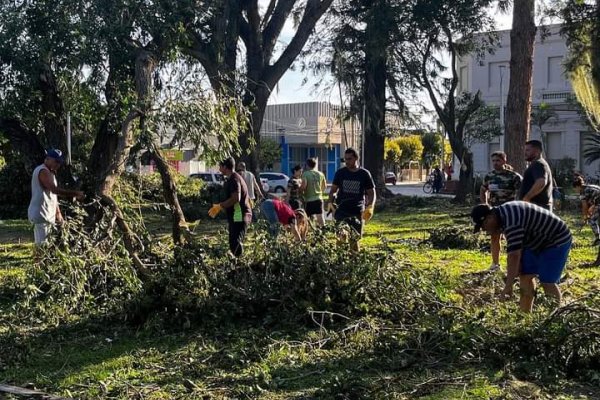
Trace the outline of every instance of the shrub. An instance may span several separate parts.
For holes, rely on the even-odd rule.
[[[27,218],[27,209],[30,201],[31,193],[30,183],[31,181],[31,176],[22,164],[14,163],[8,163],[0,171],[0,219],[20,219]]]
[[[576,163],[574,159],[569,157],[565,157],[559,160],[551,160],[550,163],[553,177],[556,181],[557,185],[564,188],[571,187],[572,185]]]
[[[57,231],[55,235],[50,235],[47,244],[37,249],[39,259],[27,272],[24,299],[20,306],[23,315],[42,319],[52,323],[56,323],[81,316],[104,315],[121,312],[125,303],[133,297],[141,288],[141,282],[123,245],[120,235],[112,230],[112,221],[109,213],[105,212],[100,222],[92,228],[83,228],[83,214],[81,208],[70,211],[73,215],[72,220]]]
[[[472,226],[450,226],[446,227],[436,228],[429,230],[430,236],[428,240],[432,247],[438,249],[452,249],[475,250],[481,250],[485,248],[489,245],[489,241],[485,239],[482,235],[474,235]]]
[[[153,283],[132,309],[132,318],[143,320],[153,310],[164,310],[166,317],[186,320],[209,315],[219,318],[259,317],[271,320],[307,318],[307,313],[339,314],[351,317],[374,315],[396,321],[411,321],[424,313],[434,312],[442,303],[438,296],[445,278],[436,273],[415,270],[386,250],[356,253],[344,246],[337,246],[333,230],[315,234],[307,244],[300,245],[281,240],[275,243],[260,229],[249,248],[254,249],[243,258],[233,260],[226,256],[225,251],[205,244],[197,244],[181,249],[167,267],[157,270]]]

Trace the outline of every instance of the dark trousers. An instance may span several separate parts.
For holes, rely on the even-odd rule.
[[[229,237],[229,248],[232,253],[237,257],[241,256],[243,252],[243,245],[242,243],[248,226],[248,222],[237,222],[229,221],[228,227]]]

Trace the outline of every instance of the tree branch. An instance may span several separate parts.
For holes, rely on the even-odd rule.
[[[44,148],[40,142],[38,136],[26,127],[20,120],[13,118],[0,118],[0,130],[7,138],[13,150],[20,154],[26,165],[29,170],[33,170],[36,166],[42,162],[44,158]]]
[[[263,56],[265,60],[269,60],[272,56],[273,51],[284,25],[294,6],[295,0],[279,0],[275,9],[262,34],[263,52]],[[266,22],[267,15],[265,15],[265,20]]]
[[[273,88],[275,84],[287,70],[300,52],[314,28],[317,22],[328,8],[332,4],[333,0],[307,0],[305,11],[302,19],[294,36],[277,61],[272,66],[267,68],[263,77],[263,81],[267,84],[269,88]]]

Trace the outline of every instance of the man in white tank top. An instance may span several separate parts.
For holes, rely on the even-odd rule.
[[[34,237],[36,246],[42,244],[45,240],[53,225],[58,224],[62,224],[63,218],[58,203],[58,195],[66,197],[74,197],[78,200],[82,200],[85,197],[83,191],[70,190],[58,188],[55,173],[60,167],[64,160],[61,150],[51,149],[46,152],[46,157],[43,163],[34,169],[31,182],[32,196],[28,210],[28,219],[34,226]]]
[[[253,204],[257,197],[264,198],[262,190],[257,181],[256,178],[252,172],[246,170],[246,166],[244,162],[239,162],[237,165],[237,170],[238,174],[242,176],[244,179],[248,188],[248,193],[249,197],[252,201]]]

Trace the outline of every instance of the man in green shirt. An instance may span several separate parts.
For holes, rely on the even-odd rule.
[[[306,160],[306,169],[302,175],[302,183],[299,191],[303,194],[305,202],[305,211],[309,218],[313,218],[314,215],[319,226],[324,226],[324,218],[323,195],[326,189],[326,180],[324,174],[316,169],[317,162],[313,157]]]

